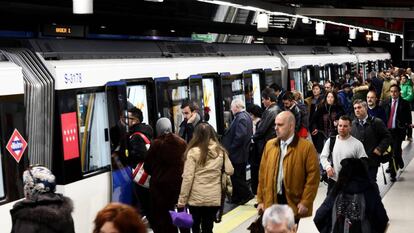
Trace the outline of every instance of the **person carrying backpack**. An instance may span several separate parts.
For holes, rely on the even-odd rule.
[[[342,168],[339,174],[338,180],[330,194],[326,198],[322,204],[318,209],[313,220],[320,233],[342,233],[346,232],[351,233],[381,233],[385,232],[389,220],[376,185],[370,180],[366,166],[363,159],[348,158],[341,161]]]
[[[367,102],[358,99],[354,101],[353,105],[354,107],[355,118],[352,123],[351,135],[363,143],[365,151],[369,159],[369,174],[372,181],[376,182],[376,180],[378,169],[381,163],[389,162],[384,155],[384,154],[392,143],[392,138],[391,134],[381,119],[368,115],[368,107]]]

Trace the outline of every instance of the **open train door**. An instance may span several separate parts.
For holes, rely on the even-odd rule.
[[[164,117],[169,118],[172,124],[173,132],[177,134],[179,130],[179,126],[183,120],[183,117],[181,111],[181,105],[183,101],[189,99],[188,92],[188,79],[174,80],[169,80],[169,78],[155,78],[156,97],[157,107],[157,118]]]
[[[111,82],[107,83],[105,88],[106,90],[108,109],[108,117],[110,130],[111,152],[112,183],[112,189],[111,202],[119,202],[127,204],[132,204],[132,172],[131,168],[127,166],[125,161],[127,154],[126,150],[127,146],[128,118],[127,85],[125,81],[119,81],[115,82]]]
[[[233,119],[232,114],[230,109],[232,100],[235,99],[240,99],[245,101],[245,97],[243,80],[243,76],[239,74],[235,75],[231,75],[227,73],[221,73],[221,95],[220,99],[222,102],[220,106],[220,111],[222,114],[222,119],[221,126],[223,127],[218,130],[218,133],[222,135],[224,132],[230,125]]]
[[[140,78],[138,79],[130,79],[126,80],[126,98],[128,105],[135,107],[141,110],[143,114],[143,123],[150,125],[154,130],[156,123],[157,119],[156,115],[156,109],[154,104],[156,100],[154,80],[151,78]]]
[[[244,85],[245,97],[245,101],[246,109],[251,105],[256,105],[261,106],[261,92],[265,87],[265,75],[266,77],[265,71],[261,70],[249,70],[251,71],[247,71],[243,72]]]
[[[218,122],[219,116],[217,109],[219,102],[215,90],[218,90],[218,81],[221,77],[216,73],[210,73],[212,74],[207,74],[193,75],[189,77],[189,87],[190,100],[196,103],[200,108],[200,115],[203,120],[209,123],[217,132],[218,128]]]

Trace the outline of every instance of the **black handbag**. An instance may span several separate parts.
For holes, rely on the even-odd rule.
[[[264,228],[262,224],[263,214],[259,214],[255,221],[251,223],[249,227],[247,229],[248,231],[249,229],[251,233],[265,233]]]

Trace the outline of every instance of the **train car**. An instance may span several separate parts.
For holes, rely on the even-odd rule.
[[[25,47],[9,50],[7,60],[25,80],[15,84],[20,86],[20,95],[25,94],[26,109],[32,109],[22,120],[21,132],[28,132],[27,139],[28,147],[33,149],[24,154],[21,162],[11,160],[15,167],[20,169],[13,174],[5,171],[10,167],[3,164],[2,174],[9,184],[14,183],[12,188],[6,185],[3,189],[3,199],[0,208],[1,222],[4,229],[11,229],[10,209],[16,200],[23,199],[21,175],[27,164],[40,163],[51,168],[57,178],[57,191],[73,199],[75,210],[73,214],[76,232],[91,232],[94,218],[98,210],[112,200],[122,200],[128,202],[120,192],[126,191],[129,184],[120,184],[119,177],[113,175],[118,169],[111,156],[111,130],[121,119],[129,104],[142,108],[145,122],[153,125],[157,117],[164,116],[163,108],[171,112],[179,102],[156,105],[158,96],[172,100],[172,92],[163,92],[163,85],[158,90],[155,85],[161,76],[168,85],[184,80],[185,86],[197,86],[189,83],[195,83],[197,75],[216,82],[219,77],[244,75],[249,76],[262,74],[263,78],[270,80],[276,71],[280,71],[280,57],[272,56],[267,50],[263,55],[263,49],[257,54],[246,48],[238,54],[224,51],[208,52],[189,52],[181,54],[179,50],[174,52],[171,44],[161,44],[153,42],[128,42],[49,40],[30,40],[23,43]],[[203,107],[215,108],[208,105],[204,99],[217,93],[217,101],[210,100],[216,109],[217,123],[220,118],[220,90],[216,90],[207,82],[200,82],[205,90]],[[34,116],[45,119],[39,125],[46,129],[39,132],[34,121],[27,119]],[[39,90],[29,85],[29,80],[37,78]],[[9,152],[3,151],[2,161],[10,160]],[[11,81],[5,74],[2,87]],[[187,48],[201,47],[197,45],[180,45]],[[190,97],[191,93],[183,92],[183,97]],[[33,144],[37,136],[41,140]],[[8,143],[3,141],[2,148]],[[170,97],[164,95],[158,93],[167,93]],[[172,114],[171,119],[177,119]]]
[[[128,108],[134,106],[143,110],[144,122],[154,127],[158,117],[170,117],[176,131],[182,119],[180,107],[182,101],[188,99],[198,104],[201,118],[208,121],[221,135],[231,122],[230,103],[235,98],[243,99],[248,104],[261,105],[261,90],[275,82],[285,89],[305,90],[307,81],[314,79],[319,82],[335,79],[351,68],[351,63],[366,62],[378,57],[375,50],[369,57],[359,53],[346,53],[346,48],[330,48],[334,53],[319,54],[321,49],[306,51],[305,47],[279,47],[260,45],[238,45],[159,42],[30,39],[21,41],[13,48],[2,49],[3,55],[0,65],[0,124],[1,128],[0,193],[0,221],[3,229],[11,229],[10,209],[15,202],[23,197],[21,174],[29,164],[42,164],[51,168],[57,179],[57,191],[71,198],[74,202],[74,217],[76,232],[91,232],[94,218],[98,210],[111,201],[131,202],[131,168],[120,167],[114,155],[113,140],[119,140],[112,130],[125,120]],[[14,150],[7,147],[11,143],[15,143]],[[389,54],[384,53],[383,59],[389,58]],[[124,129],[128,134],[128,126]]]
[[[271,49],[274,53],[280,53],[285,70],[283,80],[289,80],[289,86],[291,90],[299,90],[306,96],[310,90],[312,81],[322,84],[327,80],[337,82],[340,78],[344,78],[346,72],[350,74],[360,73],[364,80],[365,80],[369,71],[378,71],[383,70],[389,67],[391,56],[388,52],[381,48],[338,47],[328,46],[302,46],[281,45],[277,46],[272,46]]]

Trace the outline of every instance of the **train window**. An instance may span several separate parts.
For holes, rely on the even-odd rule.
[[[106,166],[110,164],[110,144],[108,135],[108,130],[109,126],[107,110],[107,102],[105,93],[89,93],[85,94],[77,94],[77,105],[79,128],[78,130],[80,139],[79,142],[81,154],[81,161],[82,171],[86,173],[87,172],[93,171]]]
[[[241,75],[231,75],[233,76],[223,77],[222,80],[222,90],[223,104],[224,114],[223,112],[224,120],[224,129],[227,129],[229,127],[232,120],[231,111],[230,109],[232,100],[236,99],[240,99],[244,101],[245,101],[244,89],[242,77]]]
[[[3,176],[2,161],[2,155],[0,151],[0,199],[3,199],[5,196],[4,189]]]
[[[134,86],[129,86],[127,92],[127,97],[128,103],[129,103],[138,108],[142,111],[143,115],[143,122],[149,124],[149,118],[147,100],[147,90],[145,85],[136,85]]]

